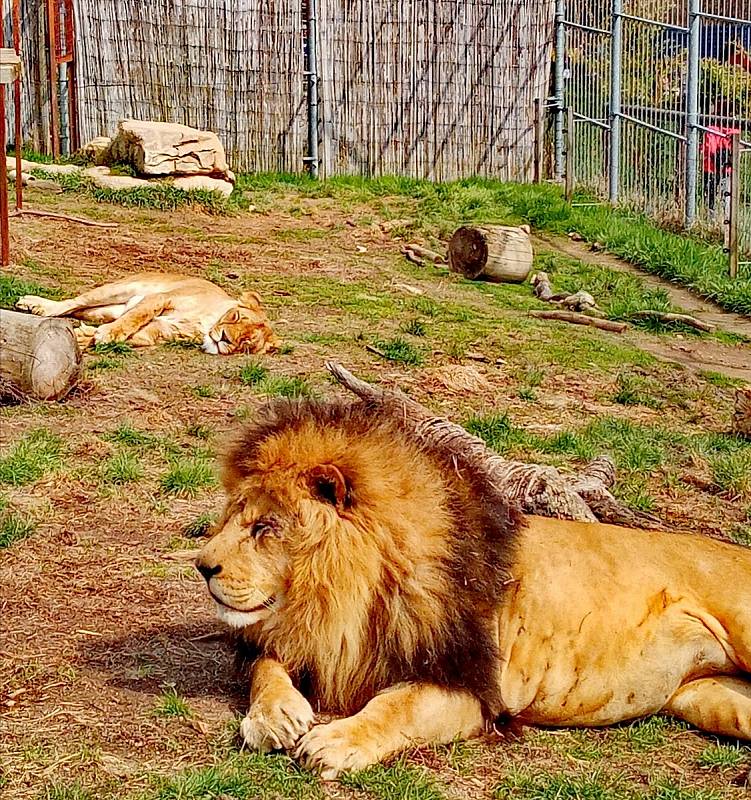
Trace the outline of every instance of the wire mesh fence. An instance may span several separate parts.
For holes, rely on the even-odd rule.
[[[725,234],[726,243],[731,242],[728,229],[731,218],[738,220],[737,238],[742,258],[751,259],[751,125],[751,4],[746,0],[613,0],[599,7],[586,0],[557,0],[556,96],[559,119],[568,105],[574,110],[573,167],[577,185],[598,195],[649,214],[664,223],[695,225]],[[563,169],[563,122],[557,124],[556,165],[559,176]],[[742,154],[734,172],[732,168],[732,136],[738,133]],[[738,208],[730,210],[733,180],[739,183]],[[751,264],[745,262],[746,274],[751,274]]]

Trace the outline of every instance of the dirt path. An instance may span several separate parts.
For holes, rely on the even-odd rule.
[[[724,331],[751,339],[751,318],[738,314],[726,311],[716,304],[697,296],[688,290],[649,274],[609,254],[592,252],[586,245],[566,238],[545,234],[537,234],[532,238],[536,248],[554,251],[586,263],[606,267],[638,276],[646,285],[665,290],[675,305]],[[657,338],[638,334],[634,340],[638,346],[661,360],[678,363],[694,371],[709,370],[751,382],[751,345],[741,343],[732,346],[708,339],[692,340]]]

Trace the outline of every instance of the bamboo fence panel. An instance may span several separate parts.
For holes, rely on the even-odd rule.
[[[531,178],[534,99],[547,97],[554,10],[553,0],[400,0],[319,0],[318,60],[320,73],[322,174],[393,174],[441,180],[485,174],[514,181]]]
[[[318,0],[318,43],[321,174],[398,175],[443,180],[478,174],[517,181],[530,178],[533,147],[533,100],[547,97],[553,33],[553,0]],[[167,120],[216,131],[225,145],[230,163],[237,170],[301,171],[306,150],[307,129],[304,69],[304,0],[76,0],[76,15],[80,129],[82,142],[97,135],[111,135],[122,118]],[[36,149],[47,149],[49,108],[47,97],[44,37],[44,0],[26,0],[23,4],[24,132]]]

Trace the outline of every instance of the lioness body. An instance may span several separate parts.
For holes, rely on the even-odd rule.
[[[83,347],[92,343],[125,342],[136,347],[147,346],[167,341],[189,341],[202,344],[205,351],[213,354],[239,352],[262,353],[274,348],[276,341],[257,294],[250,292],[237,301],[218,286],[205,279],[147,271],[101,286],[68,300],[56,301],[30,295],[20,298],[15,307],[42,316],[67,316],[99,325],[96,329],[86,326],[79,328],[79,342]]]
[[[751,550],[702,538],[531,517],[521,523],[482,475],[474,475],[460,457],[418,444],[397,422],[373,420],[367,408],[307,404],[274,406],[269,417],[248,431],[230,456],[225,481],[229,497],[221,530],[206,546],[198,562],[223,620],[238,628],[258,654],[251,682],[251,707],[241,729],[247,743],[256,749],[294,748],[303,763],[319,768],[325,777],[369,765],[414,742],[443,742],[476,734],[488,723],[506,715],[541,725],[606,725],[665,710],[711,732],[751,739]],[[355,714],[317,727],[311,707],[294,683],[308,675],[316,697],[331,709]]]

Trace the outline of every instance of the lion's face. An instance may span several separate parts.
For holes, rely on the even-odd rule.
[[[246,353],[251,354],[273,352],[278,346],[278,340],[272,330],[261,305],[260,298],[255,292],[247,292],[241,299],[236,307],[227,311],[204,337],[203,348],[206,353],[228,355],[238,353]]]

